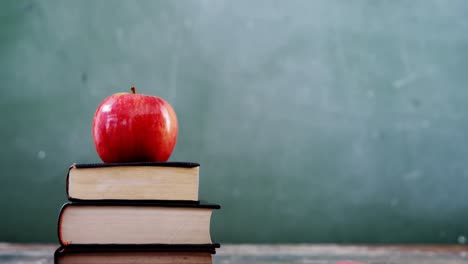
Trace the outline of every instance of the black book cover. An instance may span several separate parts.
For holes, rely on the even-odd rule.
[[[79,245],[61,246],[57,248],[54,254],[56,256],[67,254],[89,253],[124,252],[205,252],[215,254],[217,248],[221,248],[219,243],[214,243],[212,244],[204,244],[192,245],[188,244],[170,245],[163,244],[159,245],[98,245],[100,246],[92,245]]]
[[[196,167],[200,166],[200,164],[192,162],[132,162],[128,163],[98,163],[78,164],[74,164],[69,167],[72,168],[74,167],[79,168],[95,168],[106,167],[127,166],[150,166],[169,167],[190,168]]]
[[[131,252],[135,253],[144,252],[182,252],[186,253],[197,252],[213,254],[216,254],[216,249],[220,248],[220,244],[216,243],[211,244],[197,245],[137,245],[139,246],[133,245],[98,245],[100,246],[92,245],[68,246],[61,246],[55,250],[54,255],[54,263],[58,263],[59,257],[63,255],[79,254],[96,253],[120,253]]]

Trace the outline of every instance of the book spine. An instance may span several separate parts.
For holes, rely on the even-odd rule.
[[[58,264],[60,263],[59,258],[60,260],[60,255],[62,255],[64,250],[63,246],[61,246],[55,250],[54,255],[54,264]]]
[[[58,239],[61,246],[66,246],[70,245],[70,243],[66,241],[63,240],[63,234],[62,230],[63,216],[65,210],[69,205],[69,203],[67,203],[62,206],[62,207],[59,214],[58,219],[57,229]]]
[[[76,164],[72,164],[68,169],[68,171],[66,177],[66,193],[68,200],[70,200],[74,198],[70,197],[69,191],[70,179],[69,181],[70,176],[70,172],[71,170],[76,168]]]

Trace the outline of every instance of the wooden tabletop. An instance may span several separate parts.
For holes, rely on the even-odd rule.
[[[401,263],[408,264],[420,263],[431,264],[468,264],[468,246],[439,246],[435,245],[429,246],[408,245],[392,246],[375,246],[329,245],[235,245],[227,245],[223,244],[214,257],[214,263],[219,264],[264,264],[269,263],[278,264],[282,263],[295,264],[395,264]],[[0,263],[5,264],[40,264],[53,263],[53,252],[57,247],[57,245],[29,245],[0,243]]]

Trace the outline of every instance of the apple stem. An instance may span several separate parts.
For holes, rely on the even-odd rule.
[[[132,92],[132,94],[136,94],[136,88],[133,86],[130,88]]]

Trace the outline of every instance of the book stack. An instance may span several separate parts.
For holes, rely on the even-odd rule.
[[[69,202],[62,207],[58,223],[58,235],[61,246],[55,253],[55,263],[192,263],[212,263],[212,256],[220,245],[211,241],[210,230],[210,222],[213,209],[220,209],[219,205],[200,202],[198,197],[199,183],[199,164],[184,162],[162,162],[164,163],[78,164],[71,166],[67,174],[66,189]]]

